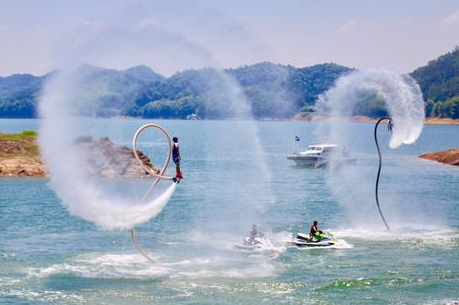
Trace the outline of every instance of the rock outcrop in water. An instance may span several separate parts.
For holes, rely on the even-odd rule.
[[[126,146],[119,146],[115,144],[108,138],[93,139],[92,137],[79,137],[73,141],[83,152],[81,155],[85,157],[88,165],[88,170],[91,174],[106,178],[116,178],[127,177],[132,178],[147,177],[148,175],[135,158],[132,149]],[[146,166],[159,174],[159,170],[153,167],[149,158],[139,150],[138,153],[139,157]]]
[[[80,137],[74,140],[77,149],[81,150],[87,165],[86,170],[93,175],[105,178],[140,178],[149,176],[136,160],[131,148],[117,145],[107,138],[95,139],[91,137]],[[48,167],[44,163],[40,154],[38,146],[36,142],[36,134],[32,132],[20,134],[0,134],[0,177],[49,177],[49,172]],[[140,151],[138,151],[139,157],[147,167],[157,172],[160,172],[151,163],[150,159]]]
[[[447,164],[459,166],[459,148],[452,148],[454,149],[449,149],[447,150],[429,153],[424,154],[419,157],[421,158],[439,162]]]
[[[7,177],[45,177],[49,175],[48,169],[42,161],[40,157],[20,157],[6,158],[0,157],[0,176]]]
[[[20,134],[0,134],[0,176],[9,177],[44,177],[48,175],[49,171],[41,159],[38,146],[36,142],[36,132],[27,131]]]

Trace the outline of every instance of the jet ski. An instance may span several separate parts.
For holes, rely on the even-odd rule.
[[[245,250],[250,251],[260,249],[266,249],[271,248],[274,246],[271,242],[264,234],[260,233],[255,236],[249,236],[245,237],[243,243],[241,244],[236,244],[235,247],[241,250]]]
[[[339,241],[336,237],[329,233],[325,232],[321,232],[314,235],[315,236],[311,239],[310,239],[308,234],[298,233],[294,241],[290,242],[290,244],[301,248],[308,247],[329,247],[334,245]]]

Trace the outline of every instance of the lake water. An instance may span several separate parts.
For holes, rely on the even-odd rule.
[[[135,129],[148,122],[160,123],[180,139],[185,178],[161,214],[138,227],[138,240],[158,262],[153,265],[137,253],[127,231],[105,231],[67,211],[45,179],[0,179],[0,304],[252,304],[257,303],[280,304],[445,304],[459,298],[459,168],[418,159],[420,153],[459,146],[459,126],[427,125],[417,143],[392,150],[388,148],[388,134],[381,128],[380,135],[384,159],[381,181],[380,200],[392,230],[387,232],[377,214],[373,196],[373,185],[377,168],[377,157],[374,145],[372,124],[340,123],[351,136],[349,151],[358,158],[355,164],[337,170],[297,168],[284,156],[300,147],[294,140],[295,134],[301,138],[301,146],[320,141],[313,133],[319,123],[290,122],[181,121],[114,120],[88,120],[84,127],[92,136],[109,136],[115,143],[129,145]],[[319,220],[319,227],[335,234],[342,242],[336,248],[300,250],[285,246],[295,232],[308,230],[313,219]],[[252,223],[257,223],[274,244],[274,248],[266,251],[246,252],[234,249],[249,230]],[[10,120],[0,119],[0,133],[39,129],[40,120]],[[125,181],[126,192],[143,188],[146,181]],[[156,163],[162,158],[145,139],[144,149]]]

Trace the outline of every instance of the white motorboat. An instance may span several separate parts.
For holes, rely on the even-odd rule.
[[[302,151],[288,155],[287,154],[287,159],[294,161],[298,166],[312,166],[316,168],[328,165],[330,163],[337,164],[347,163],[355,161],[355,159],[350,157],[345,146],[334,144],[314,144],[316,145],[311,145],[304,151]]]

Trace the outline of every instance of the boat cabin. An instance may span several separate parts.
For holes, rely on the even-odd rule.
[[[346,147],[334,144],[317,144],[315,145],[310,145],[305,151],[301,152],[299,152],[299,154],[310,155],[327,155],[333,153],[337,153],[341,155],[347,155]]]

